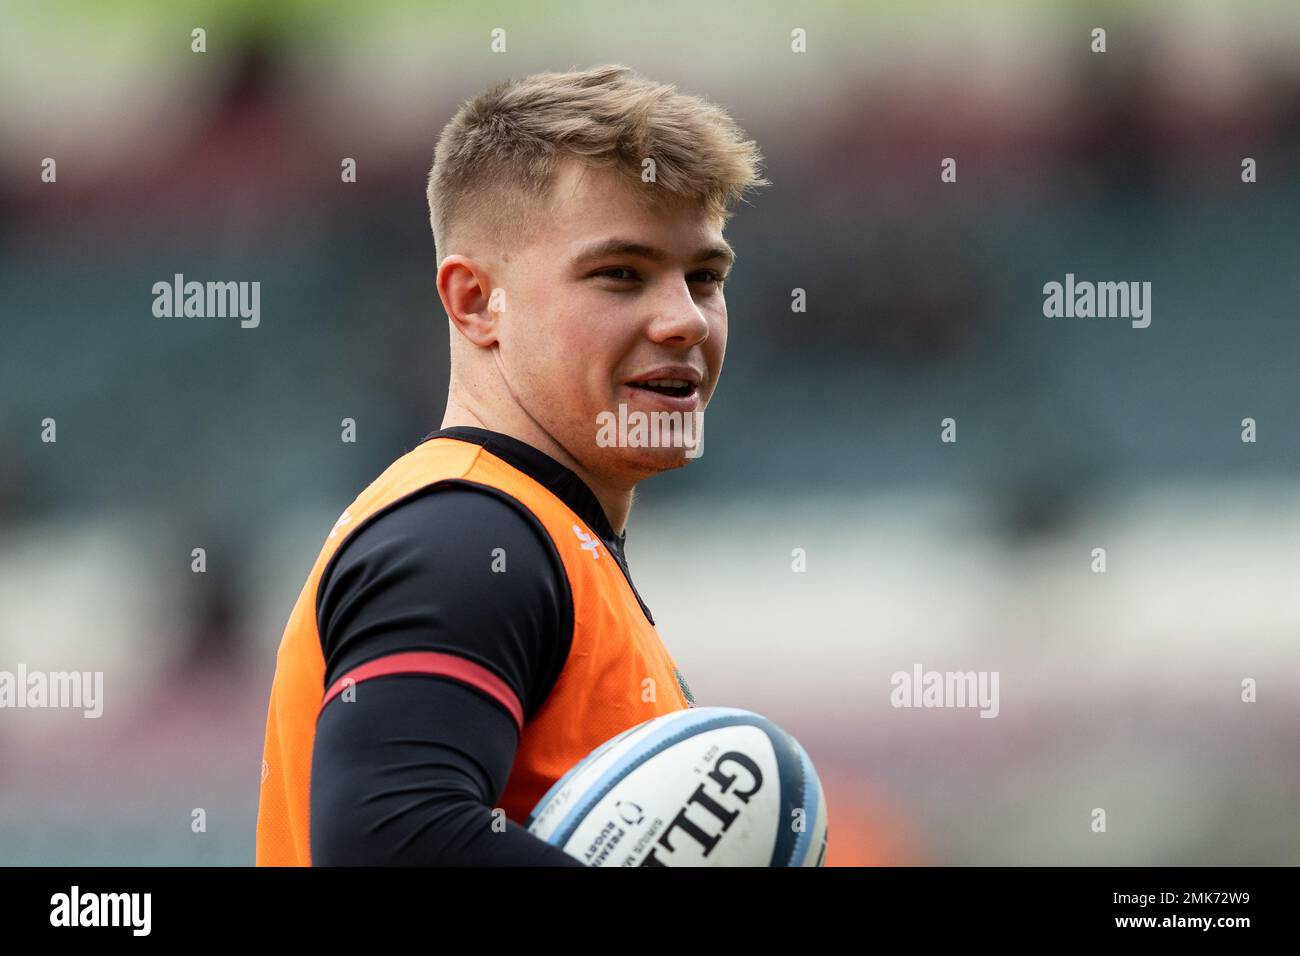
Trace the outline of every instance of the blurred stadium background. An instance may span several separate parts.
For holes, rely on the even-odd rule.
[[[831,863],[1300,864],[1300,608],[1296,603],[1300,501],[1300,267],[1300,8],[1293,3],[684,4],[4,2],[0,54],[0,669],[104,670],[105,712],[97,721],[73,711],[0,710],[0,864],[251,864],[265,707],[281,628],[326,531],[358,489],[441,421],[447,351],[422,188],[435,138],[460,101],[503,77],[617,61],[726,105],[762,146],[773,185],[740,211],[727,234],[741,256],[729,293],[731,343],[701,462],[643,486],[628,533],[631,568],[699,702],[760,710],[801,738],[829,783]],[[914,666],[1000,671],[1001,715],[891,708],[889,675]],[[1044,319],[1041,287],[1067,274],[1153,283],[1153,323]],[[262,322],[154,319],[151,285],[174,275],[262,282]],[[939,161],[958,158],[958,184],[939,183]],[[958,419],[958,443],[938,442],[943,417]],[[1089,53],[1089,32],[1107,28],[1108,52]],[[1107,808],[1108,833],[1090,832],[1092,807]],[[358,183],[340,183],[342,158],[357,159]],[[1092,548],[1108,549],[1108,573],[1091,573]],[[40,182],[43,158],[57,159],[58,184]],[[1240,441],[1242,418],[1258,420],[1258,443]],[[793,28],[807,30],[808,53],[789,52]],[[791,313],[792,288],[807,289],[808,312]],[[1258,703],[1240,702],[1245,677],[1259,681]],[[357,443],[339,441],[342,418],[357,420]],[[190,572],[193,547],[207,549],[207,573]],[[1245,156],[1258,161],[1259,182],[1240,182]],[[190,52],[192,28],[207,30],[207,53]],[[507,53],[489,52],[494,27],[506,29]],[[44,418],[57,420],[57,444],[40,442]],[[807,572],[791,572],[792,549],[806,549]],[[191,832],[192,809],[206,810],[206,833]]]

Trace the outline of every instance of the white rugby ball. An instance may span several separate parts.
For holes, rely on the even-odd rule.
[[[796,867],[824,865],[827,840],[827,813],[824,794],[811,760],[796,740],[770,720],[746,710],[723,707],[694,707],[649,720],[621,733],[594,750],[555,783],[529,815],[528,830],[590,866],[721,866]]]

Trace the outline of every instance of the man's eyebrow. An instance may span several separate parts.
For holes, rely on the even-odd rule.
[[[597,242],[580,251],[571,261],[576,264],[615,255],[630,255],[658,262],[668,259],[666,253],[659,248],[632,240],[617,238],[612,238]],[[730,245],[723,241],[721,245],[707,247],[698,251],[692,259],[693,264],[722,259],[729,267],[734,263],[736,256]]]

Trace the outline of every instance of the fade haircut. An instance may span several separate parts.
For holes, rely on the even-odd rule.
[[[671,85],[654,82],[621,65],[607,65],[580,72],[543,73],[500,83],[463,104],[441,133],[426,189],[438,259],[460,250],[449,248],[466,225],[497,240],[525,241],[542,219],[559,164],[574,157],[593,167],[615,169],[646,203],[691,202],[724,223],[731,217],[731,207],[752,187],[769,185],[759,174],[760,152],[723,109],[698,97],[681,94]],[[647,158],[654,162],[654,182],[642,181]]]

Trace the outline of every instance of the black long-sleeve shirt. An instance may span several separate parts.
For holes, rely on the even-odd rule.
[[[538,519],[512,499],[493,490],[452,483],[427,490],[378,515],[353,533],[324,571],[318,590],[318,625],[326,667],[326,688],[361,664],[406,651],[433,651],[465,658],[502,679],[518,699],[525,722],[542,706],[563,669],[573,638],[573,601],[563,563]],[[515,718],[497,699],[449,676],[394,674],[357,682],[348,697],[334,696],[322,710],[315,735],[310,794],[311,857],[316,865],[583,865],[493,809],[507,782],[520,737]],[[455,428],[434,433],[476,442],[554,491],[598,534],[626,571],[623,535],[615,535],[595,496],[573,472],[521,441],[483,429]]]

